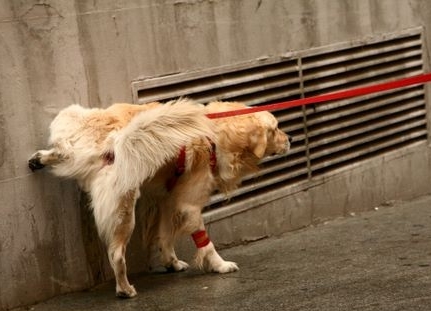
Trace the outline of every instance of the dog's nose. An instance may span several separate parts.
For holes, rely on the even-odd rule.
[[[289,143],[292,143],[293,141],[293,137],[289,135],[288,134],[288,139]]]

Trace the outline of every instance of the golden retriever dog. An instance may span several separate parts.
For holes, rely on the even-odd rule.
[[[61,111],[50,125],[50,150],[39,150],[29,160],[29,166],[33,171],[49,165],[55,175],[77,179],[82,189],[90,194],[94,216],[99,235],[107,247],[108,257],[116,278],[116,296],[127,298],[136,296],[136,291],[127,279],[125,251],[135,225],[135,202],[142,195],[142,217],[138,220],[144,222],[143,238],[147,247],[156,246],[159,250],[162,264],[170,271],[185,271],[189,265],[177,258],[174,248],[175,240],[182,235],[191,235],[197,248],[196,265],[206,271],[226,273],[238,270],[237,264],[221,258],[205,231],[202,210],[214,190],[227,191],[234,189],[245,175],[257,170],[259,161],[265,156],[286,153],[290,146],[288,136],[279,129],[276,118],[269,112],[261,112],[211,120],[206,117],[208,113],[246,108],[243,104],[216,102],[204,106],[198,105],[187,98],[165,104],[151,103],[146,105],[116,104],[106,109],[89,109],[73,105]]]

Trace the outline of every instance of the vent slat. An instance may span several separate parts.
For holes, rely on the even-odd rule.
[[[377,151],[383,149],[398,145],[408,141],[413,141],[417,138],[425,138],[427,134],[426,129],[419,129],[410,133],[392,138],[382,141],[378,141],[368,145],[354,152],[339,155],[330,160],[323,161],[319,162],[312,162],[311,167],[312,171],[315,171],[332,166],[334,166],[339,163],[354,159],[368,154],[372,154]]]
[[[303,132],[304,124],[302,123],[297,122],[295,123],[289,124],[283,123],[279,124],[279,128],[286,133],[293,136],[294,134],[296,139],[297,138],[299,139],[300,135],[304,133]],[[296,134],[294,133],[299,132],[300,130],[301,134]]]
[[[409,103],[405,105],[395,105],[388,107],[384,107],[387,109],[378,109],[372,113],[355,115],[340,122],[332,122],[319,125],[309,130],[309,138],[319,135],[338,130],[343,128],[347,128],[361,123],[365,123],[376,119],[391,115],[411,109],[419,107],[420,108],[424,106],[424,102],[420,101],[415,101]]]
[[[392,40],[375,44],[365,45],[360,45],[360,47],[347,48],[340,51],[338,50],[334,52],[320,54],[315,56],[305,57],[303,59],[302,69],[306,70],[311,68],[322,67],[330,64],[334,64],[353,59],[357,59],[369,57],[406,49],[414,48],[421,50],[422,41],[420,35],[408,37],[408,38]]]
[[[275,112],[274,114],[277,118],[279,123],[286,122],[295,122],[293,121],[301,122],[302,124],[303,118],[303,113],[302,109],[300,109],[295,112],[293,112],[295,108],[291,108],[293,109],[289,109]]]
[[[382,66],[378,68],[369,68],[360,72],[353,72],[342,74],[329,76],[325,78],[314,79],[313,76],[304,75],[305,82],[304,83],[304,92],[309,93],[333,88],[340,89],[340,85],[344,85],[356,83],[360,81],[371,79],[371,81],[363,83],[361,81],[361,85],[365,86],[368,84],[376,84],[387,80],[386,76],[391,75],[394,77],[406,77],[406,70],[410,69],[413,72],[409,75],[413,75],[421,73],[421,68],[422,64],[420,60],[414,60],[412,61],[406,62],[390,65],[392,66]],[[381,78],[378,76],[384,76]]]
[[[302,161],[301,159],[296,159],[295,161],[295,155],[304,153],[306,149],[306,145],[301,145],[299,146],[295,146],[290,148],[288,155],[280,155],[270,156],[263,158],[260,162],[260,164],[267,164],[267,163],[281,159],[286,159],[286,161],[292,161],[292,165],[296,165]]]
[[[270,72],[275,70],[282,68],[282,73],[297,72],[297,59],[276,58],[272,59],[266,58],[268,59],[262,59],[226,66],[214,68],[204,69],[197,71],[178,73],[173,73],[161,76],[151,77],[143,77],[133,82],[136,91],[138,92],[144,90],[157,88],[168,85],[175,85],[190,81],[197,80],[205,81],[206,79],[210,79],[214,77],[225,76],[230,74],[233,76],[237,76],[244,75],[253,80],[251,77],[253,72],[260,74],[265,71]],[[275,73],[272,75],[276,75],[279,73]]]
[[[306,159],[303,157],[295,158],[291,156],[289,157],[285,157],[285,161],[274,164],[261,167],[260,171],[252,176],[256,177],[263,176],[267,174],[271,173],[295,166],[297,165],[306,164]]]
[[[311,113],[307,121],[308,126],[312,126],[320,123],[327,122],[337,119],[342,118],[348,117],[352,115],[361,114],[368,111],[373,110],[377,108],[389,107],[391,105],[403,105],[408,102],[412,102],[413,99],[417,104],[421,103],[424,104],[421,95],[423,95],[423,92],[405,92],[407,93],[396,94],[396,96],[386,97],[382,98],[378,98],[374,100],[369,100],[362,102],[356,103],[348,106],[344,106],[342,109],[338,109],[335,111],[326,111],[323,113],[321,112]]]
[[[303,66],[304,73],[308,73],[309,76],[313,76],[313,78],[328,76],[328,73],[337,74],[356,70],[364,68],[379,66],[383,63],[392,63],[409,60],[421,59],[421,51],[416,48],[418,47],[414,47],[406,50],[397,50],[391,53],[377,52],[371,56],[367,54],[367,57],[358,57],[355,54],[355,58],[347,57],[345,59],[335,62],[331,59],[327,59],[324,61],[320,62],[319,66],[315,66],[315,64],[310,64],[304,63]]]
[[[419,96],[423,96],[424,91],[422,86],[410,86],[399,89],[394,89],[382,92],[371,94],[361,96],[348,99],[335,101],[323,104],[317,105],[312,108],[307,110],[307,115],[311,112],[317,113],[339,108],[346,106],[352,106],[362,102],[372,102],[376,100],[381,100],[382,102],[387,98],[398,98],[401,100],[412,97]]]
[[[419,117],[423,117],[427,114],[425,110],[421,110],[419,111],[411,112],[411,113],[393,118],[388,119],[384,119],[376,122],[360,124],[360,126],[349,128],[343,131],[339,131],[335,133],[330,133],[322,137],[318,137],[312,140],[310,140],[309,145],[310,149],[311,149],[345,139],[357,135],[382,128],[392,124],[410,122],[406,126],[410,125],[413,127],[417,125],[413,120]],[[387,133],[383,133],[383,135],[390,135]],[[423,118],[421,120],[425,122]],[[421,125],[425,125],[422,122]]]
[[[287,96],[291,96],[298,95],[298,89],[295,89],[289,92],[289,91],[283,88],[277,88],[279,89],[268,90],[255,94],[252,93],[247,96],[232,98],[229,100],[240,101],[246,103],[251,106],[265,103],[274,102],[279,102],[277,101],[282,100]]]
[[[393,135],[414,128],[420,127],[426,124],[425,120],[418,120],[404,125],[400,124],[394,127],[386,127],[384,131],[366,135],[358,135],[358,133],[354,133],[358,136],[354,137],[350,136],[348,140],[340,141],[342,137],[338,137],[337,144],[332,144],[326,143],[324,149],[320,148],[320,152],[316,150],[310,153],[313,154],[310,156],[311,160],[312,160],[344,150],[348,150],[350,148],[370,142],[376,141],[382,138]],[[319,144],[320,147],[323,144]]]
[[[323,89],[315,88],[314,90],[307,94],[307,97],[325,93],[329,93],[334,92],[346,90],[358,87],[365,87],[377,84],[384,83],[421,74],[423,73],[423,69],[418,67],[419,68],[412,68],[400,71],[387,73],[386,75],[376,76],[370,76],[369,78],[360,80],[356,79],[349,81],[339,82],[342,84],[331,86],[327,85],[328,88]]]
[[[308,169],[306,168],[302,168],[294,170],[292,169],[287,172],[274,177],[263,180],[258,181],[250,184],[246,184],[230,193],[228,197],[235,197],[249,193],[281,182],[301,176],[306,176]],[[212,196],[209,205],[221,202],[226,200],[227,198],[225,194],[216,194]]]
[[[204,78],[200,78],[193,80],[187,80],[183,82],[179,82],[173,85],[169,84],[148,89],[144,88],[141,88],[139,96],[144,96],[147,102],[152,101],[162,100],[184,96],[190,97],[194,94],[206,92],[214,92],[215,89],[225,89],[231,87],[239,88],[240,85],[244,85],[248,83],[254,83],[258,81],[262,82],[262,89],[265,89],[264,81],[274,77],[285,77],[283,81],[275,81],[284,86],[289,84],[298,83],[297,75],[295,75],[296,68],[296,64],[282,63],[274,66],[260,67],[258,71],[254,68],[231,73],[228,72],[220,75]],[[291,80],[285,75],[293,73]],[[269,84],[267,87],[271,87]]]
[[[280,155],[270,156],[266,157],[261,160],[260,164],[265,165],[269,162],[275,161],[281,159],[286,159],[283,161],[291,163],[291,165],[295,165],[301,163],[302,163],[303,159],[299,159],[298,153],[300,154],[304,152],[305,150],[305,146],[298,146],[300,147],[295,147],[290,150],[288,155]]]
[[[288,96],[298,95],[299,77],[278,77],[278,79],[264,80],[260,80],[256,82],[245,84],[239,84],[231,88],[215,88],[212,90],[204,93],[188,92],[187,96],[201,103],[207,103],[216,100],[230,100],[252,94],[254,97],[261,92],[270,91],[278,89],[281,95],[276,97],[275,99]],[[270,100],[265,96],[257,96],[260,102]],[[294,86],[289,86],[294,83]],[[250,105],[249,101],[246,102]]]

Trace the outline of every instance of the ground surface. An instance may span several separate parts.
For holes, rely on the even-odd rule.
[[[329,222],[274,238],[267,239],[244,246],[235,247],[221,252],[223,258],[238,262],[241,270],[235,273],[225,275],[205,274],[195,270],[175,274],[157,273],[131,276],[131,281],[139,292],[138,298],[123,301],[114,297],[114,282],[101,285],[90,291],[64,295],[22,310],[89,310],[236,310],[302,310],[330,311],[337,310],[404,310],[431,310],[431,195],[408,202],[402,202],[373,211]]]

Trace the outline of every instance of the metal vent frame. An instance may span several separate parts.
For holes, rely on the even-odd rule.
[[[279,126],[295,139],[288,156],[263,159],[260,173],[245,178],[241,187],[232,193],[227,202],[224,194],[214,194],[208,207],[213,215],[221,212],[215,207],[226,206],[234,208],[237,212],[286,195],[281,189],[288,187],[293,191],[314,185],[341,168],[356,166],[358,162],[401,148],[409,146],[428,139],[424,86],[411,86],[400,89],[348,99],[274,112],[279,121]],[[132,88],[134,103],[141,104],[153,101],[165,101],[183,96],[189,97],[201,103],[217,100],[228,100],[243,101],[250,105],[261,105],[316,95],[354,87],[384,82],[423,73],[423,28],[415,28],[404,31],[302,51],[291,52],[281,57],[264,58],[240,64],[158,77],[141,78],[132,82]]]

